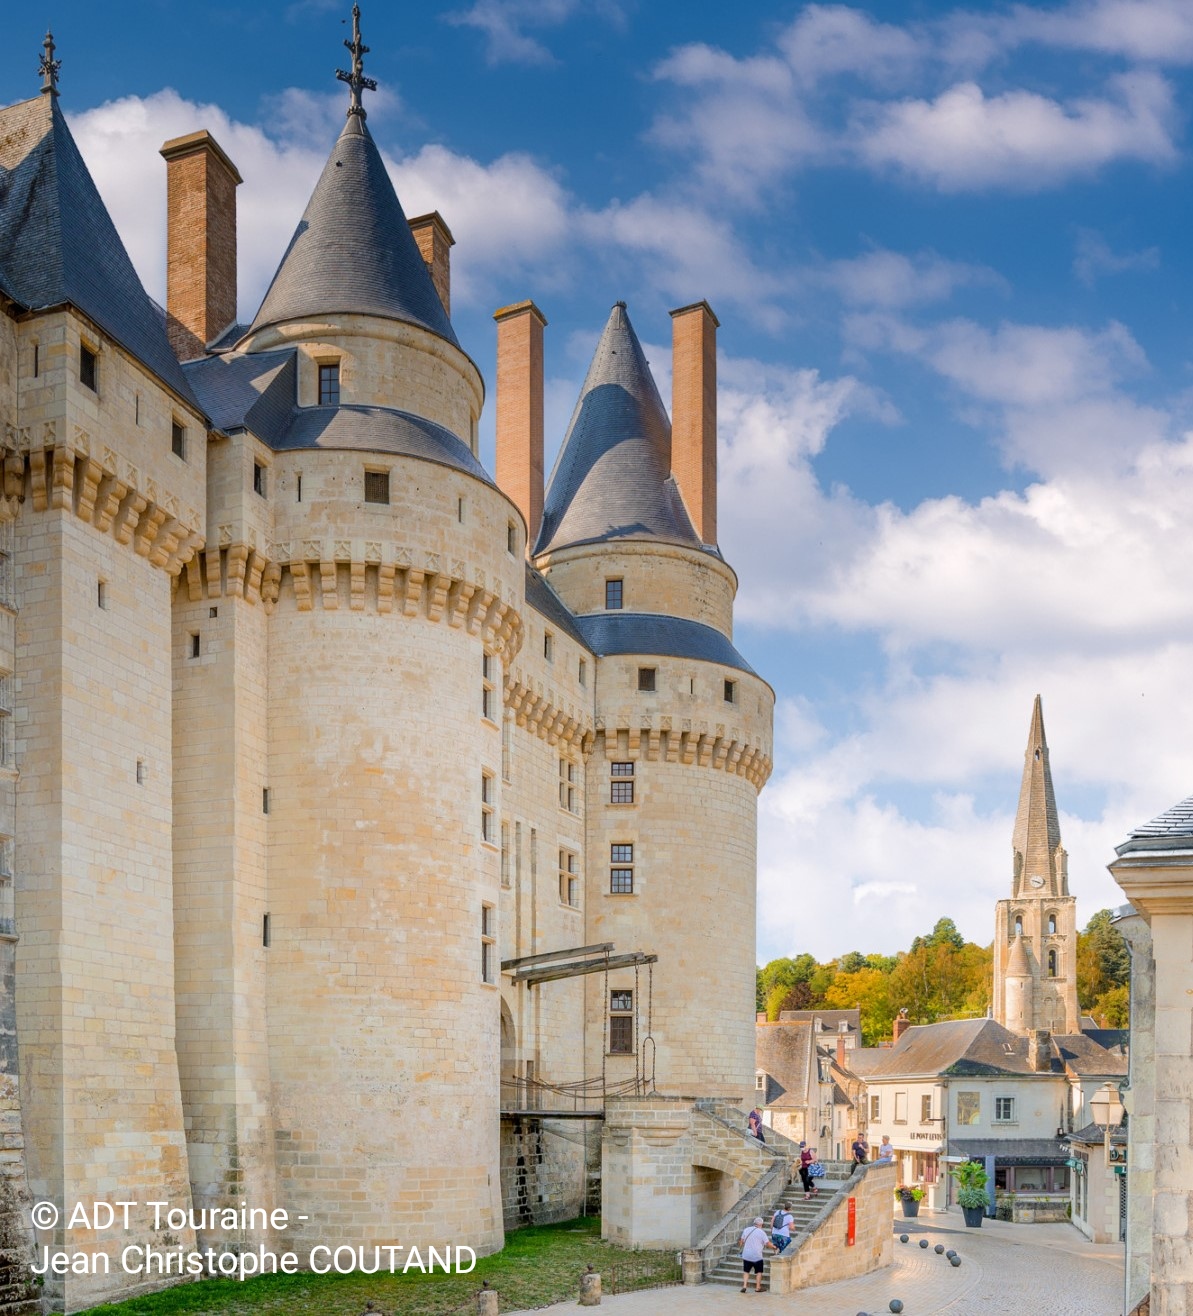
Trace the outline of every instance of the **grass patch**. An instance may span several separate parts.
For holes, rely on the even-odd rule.
[[[380,1316],[442,1316],[475,1309],[469,1304],[485,1279],[499,1294],[502,1313],[577,1298],[580,1275],[589,1263],[602,1274],[604,1292],[628,1291],[679,1277],[675,1252],[634,1251],[601,1242],[599,1217],[585,1217],[560,1224],[525,1228],[509,1233],[503,1251],[477,1261],[475,1270],[466,1275],[424,1274],[270,1275],[244,1281],[214,1279],[182,1285],[123,1302],[91,1308],[82,1316],[361,1316],[370,1300]]]

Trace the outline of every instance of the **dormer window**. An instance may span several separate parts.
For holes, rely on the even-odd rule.
[[[319,378],[319,405],[328,406],[338,406],[340,402],[340,368],[338,363],[321,364],[318,366]]]

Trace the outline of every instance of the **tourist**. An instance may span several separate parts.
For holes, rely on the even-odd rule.
[[[813,1195],[815,1190],[810,1176],[809,1167],[817,1157],[815,1148],[807,1148],[806,1143],[801,1142],[799,1173],[804,1190],[805,1200],[809,1200]]]
[[[749,1114],[748,1119],[748,1127],[750,1134],[756,1138],[761,1142],[765,1142],[763,1131],[763,1126],[762,1117],[757,1107],[754,1107]]]
[[[772,1222],[771,1240],[781,1255],[791,1241],[794,1222],[793,1216],[785,1205],[780,1205],[775,1212]]]
[[[763,1269],[763,1257],[766,1249],[777,1250],[763,1228],[763,1217],[756,1217],[752,1225],[743,1232],[740,1241],[743,1270],[742,1293],[747,1293],[749,1275],[754,1272],[756,1292],[761,1292]]]
[[[883,1134],[878,1151],[878,1159],[879,1163],[890,1163],[894,1160],[895,1150],[890,1142],[889,1136]]]
[[[854,1141],[851,1148],[853,1159],[855,1169],[865,1164],[868,1159],[869,1146],[863,1135],[859,1133],[858,1137]]]

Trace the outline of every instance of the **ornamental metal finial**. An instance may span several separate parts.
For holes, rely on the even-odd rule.
[[[352,10],[353,22],[353,38],[351,42],[345,40],[344,44],[353,56],[351,73],[337,69],[337,78],[349,85],[351,93],[350,107],[347,112],[349,116],[358,116],[363,121],[367,116],[362,101],[363,90],[376,90],[377,84],[375,80],[363,75],[363,55],[369,52],[369,48],[362,43],[360,31],[360,7],[355,3]]]
[[[41,90],[42,94],[58,95],[57,82],[61,61],[54,59],[55,45],[51,32],[48,30],[43,43],[44,52],[40,59],[39,66],[39,71],[43,79]]]

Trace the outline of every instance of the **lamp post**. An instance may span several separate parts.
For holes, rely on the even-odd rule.
[[[1109,1082],[1103,1085],[1090,1101],[1090,1110],[1094,1123],[1103,1130],[1105,1165],[1110,1167],[1110,1137],[1112,1128],[1116,1128],[1121,1124],[1125,1112],[1118,1089]]]

